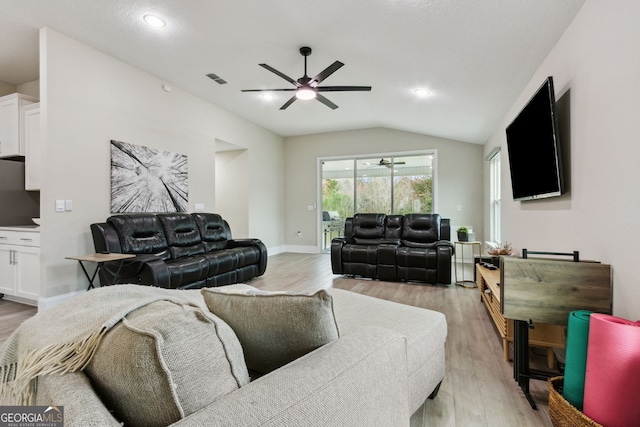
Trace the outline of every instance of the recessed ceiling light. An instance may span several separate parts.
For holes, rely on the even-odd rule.
[[[143,17],[143,20],[149,25],[155,28],[160,28],[165,27],[166,23],[163,19],[155,15],[148,14]]]
[[[429,89],[425,88],[416,88],[414,91],[414,93],[418,96],[422,97],[426,97],[431,95],[431,91]]]

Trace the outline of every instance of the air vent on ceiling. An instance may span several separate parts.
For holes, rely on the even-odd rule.
[[[227,84],[227,81],[226,81],[215,74],[211,73],[206,75],[208,76],[207,77],[211,78],[211,79],[220,84]]]

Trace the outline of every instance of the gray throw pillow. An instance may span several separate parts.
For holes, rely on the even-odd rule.
[[[212,288],[203,288],[201,291],[206,304],[212,313],[224,320],[235,332],[242,346],[248,368],[263,374],[270,372],[294,360],[315,349],[339,338],[338,327],[334,317],[332,296],[325,290],[320,290],[312,294],[306,294],[283,292],[265,292],[246,285],[233,285],[228,287]]]
[[[147,426],[165,426],[173,423],[250,382],[240,343],[232,329],[216,316],[204,309],[176,304],[168,301],[158,301],[132,312],[106,334],[85,371],[98,395],[118,420],[126,425]]]

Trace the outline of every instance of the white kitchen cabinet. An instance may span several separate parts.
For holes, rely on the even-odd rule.
[[[0,97],[0,158],[7,157],[24,156],[25,152],[24,137],[22,127],[22,108],[27,105],[38,102],[38,99],[22,94],[15,93],[13,94]]]
[[[17,271],[13,263],[14,248],[10,245],[0,244],[0,293],[11,295],[16,294],[16,286],[15,286]]]
[[[25,153],[25,190],[40,190],[41,186],[41,153],[40,122],[40,103],[34,103],[22,107],[22,122],[24,139]]]
[[[0,293],[7,295],[33,300],[37,300],[39,296],[40,282],[40,234],[36,227],[2,227],[0,231]]]

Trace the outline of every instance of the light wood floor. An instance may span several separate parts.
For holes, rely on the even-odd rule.
[[[0,346],[21,323],[36,314],[38,308],[31,306],[12,302],[4,299],[0,299]]]
[[[552,426],[548,414],[548,391],[546,381],[531,380],[531,394],[538,407],[538,411],[531,408],[513,378],[512,364],[503,360],[502,342],[481,300],[477,288],[465,288],[453,285],[429,285],[386,282],[349,278],[331,274],[329,254],[301,254],[285,253],[270,257],[266,274],[249,282],[253,286],[267,290],[313,291],[322,288],[335,287],[389,300],[443,312],[447,316],[448,334],[446,345],[446,376],[436,399],[427,401],[421,410],[412,417],[411,427],[450,426],[464,427],[477,426],[497,427],[532,426]],[[21,322],[36,313],[34,308],[0,299],[0,345]],[[546,369],[541,364],[545,355],[532,354],[532,367]],[[469,277],[473,276],[470,265],[465,273]]]

